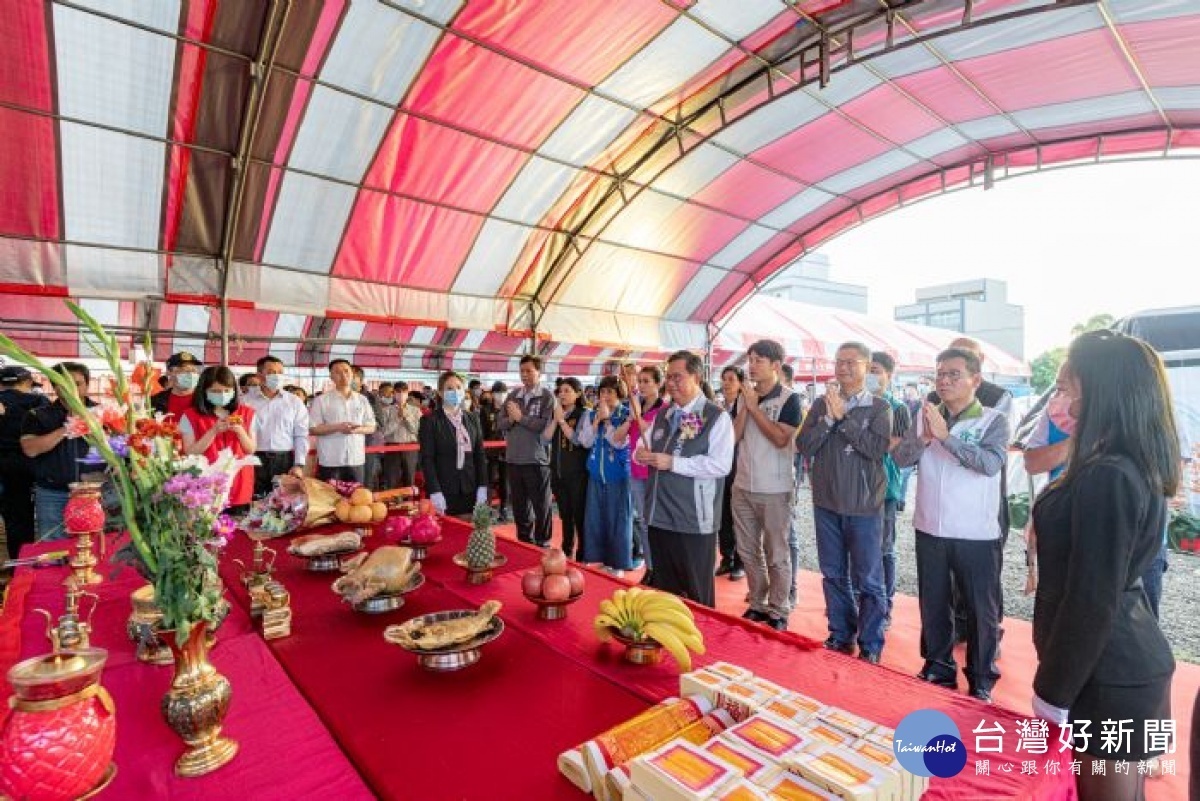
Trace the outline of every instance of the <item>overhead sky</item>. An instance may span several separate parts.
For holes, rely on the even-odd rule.
[[[1027,361],[1051,347],[1068,344],[1072,325],[1104,311],[1119,316],[1144,309],[1200,304],[1200,160],[1173,159],[1162,161],[1106,164],[1053,171],[997,182],[992,190],[970,189],[920,203],[857,227],[822,248],[831,260],[831,280],[868,285],[870,315],[891,318],[895,306],[913,302],[917,287],[983,277],[1007,281],[1009,302],[1025,306]]]

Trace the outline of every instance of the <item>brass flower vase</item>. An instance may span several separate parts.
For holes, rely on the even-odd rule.
[[[219,736],[231,699],[231,687],[229,681],[217,671],[208,659],[207,622],[202,622],[193,626],[186,641],[182,643],[176,642],[176,631],[163,631],[160,636],[167,642],[174,657],[174,673],[170,691],[163,697],[162,710],[167,723],[187,743],[188,749],[176,762],[175,773],[182,777],[198,777],[218,769],[234,758],[239,747],[235,741]]]

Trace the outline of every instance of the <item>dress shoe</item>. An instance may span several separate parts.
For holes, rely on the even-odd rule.
[[[745,573],[743,569],[739,567],[736,567],[731,570],[728,575],[730,581],[739,581],[745,578]]]
[[[749,609],[741,616],[745,619],[758,623],[765,623],[770,619],[768,615],[762,612],[753,609]]]
[[[720,576],[729,574],[733,569],[731,564],[727,560],[722,560],[715,572],[715,576]]]
[[[968,690],[968,694],[972,697],[985,703],[992,703],[992,698],[989,690],[981,688],[973,688]]]
[[[764,622],[766,626],[777,631],[787,631],[787,623],[786,619],[768,616]]]
[[[939,676],[926,670],[923,670],[915,675],[920,680],[942,687],[957,690],[957,682],[955,678],[948,679]]]
[[[877,653],[864,651],[859,654],[860,660],[873,664],[879,664],[881,656]]]
[[[826,649],[836,651],[848,655],[853,655],[855,651],[855,645],[848,643],[840,643],[830,636],[823,644]]]

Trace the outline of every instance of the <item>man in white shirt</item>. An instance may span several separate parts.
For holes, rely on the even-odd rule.
[[[351,388],[353,373],[351,363],[344,359],[335,359],[329,363],[330,378],[335,386],[315,397],[310,406],[310,433],[317,437],[318,477],[322,480],[342,480],[363,483],[365,478],[365,436],[375,431],[376,421],[369,400]]]
[[[304,403],[295,395],[282,389],[286,382],[283,361],[268,354],[257,361],[256,368],[259,383],[250,387],[243,396],[243,402],[254,410],[253,435],[258,447],[256,453],[260,463],[255,469],[254,497],[261,497],[271,492],[274,476],[287,474],[303,478],[309,442],[309,412]]]
[[[665,385],[673,401],[671,409],[656,416],[654,424],[635,452],[635,460],[650,467],[647,492],[647,515],[650,549],[654,556],[653,586],[709,606],[715,605],[714,570],[723,483],[733,464],[734,434],[731,418],[701,393],[704,370],[700,357],[688,351],[678,351],[669,358]]]

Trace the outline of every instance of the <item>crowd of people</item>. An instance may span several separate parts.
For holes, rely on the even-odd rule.
[[[677,351],[662,364],[626,365],[589,388],[572,376],[545,383],[539,356],[523,356],[516,389],[444,372],[426,397],[401,382],[366,388],[363,371],[342,358],[329,363],[330,388],[310,398],[286,381],[283,361],[268,355],[240,380],[224,365],[205,366],[189,352],[172,355],[153,409],[176,416],[187,452],[214,456],[222,449],[258,456],[259,465],[238,478],[230,502],[236,509],[268,491],[275,475],[304,475],[313,443],[318,478],[402,487],[420,480],[438,513],[467,516],[477,504],[497,501],[502,517],[511,512],[520,541],[547,548],[557,505],[565,554],[619,576],[644,567],[643,583],[712,607],[717,577],[746,580],[745,619],[784,631],[797,601],[802,485],[808,482],[828,631],[824,647],[877,664],[886,645],[896,587],[896,559],[916,558],[924,681],[958,689],[955,642],[966,641],[965,691],[987,703],[997,680],[1004,611],[1000,569],[1009,528],[1006,482],[1012,396],[982,378],[980,345],[963,337],[938,356],[931,393],[893,387],[894,359],[850,341],[836,350],[833,378],[819,396],[794,386],[781,344],[762,339],[749,347],[742,367],[725,367],[715,394],[698,355]],[[1116,717],[1135,721],[1134,735],[1124,751],[1088,749],[1092,760],[1148,759],[1139,739],[1145,721],[1166,719],[1174,661],[1156,619],[1163,570],[1167,501],[1180,484],[1179,448],[1163,364],[1144,342],[1101,331],[1075,339],[1055,390],[1025,444],[1027,469],[1053,478],[1033,508],[1028,560],[1037,573],[1034,637],[1039,659],[1033,703],[1036,713],[1056,723]],[[10,555],[35,536],[58,537],[68,485],[79,478],[84,445],[64,435],[65,407],[34,392],[29,371],[13,366],[0,373],[0,476]],[[896,554],[896,519],[908,499],[914,479],[916,546],[912,557]],[[91,381],[86,366],[67,361],[55,367],[86,393]],[[1085,770],[1079,779],[1081,796],[1097,798],[1096,778]],[[368,454],[370,445],[414,446]]]

